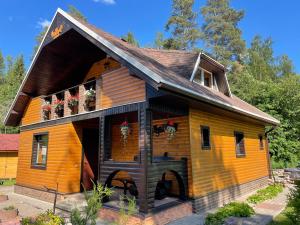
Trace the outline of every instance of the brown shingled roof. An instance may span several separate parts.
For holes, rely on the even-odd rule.
[[[146,48],[140,48],[132,45],[90,24],[72,17],[65,12],[59,9],[57,12],[59,13],[76,26],[83,30],[90,35],[97,41],[105,45],[101,40],[108,42],[112,51],[117,50],[122,56],[124,60],[129,60],[132,65],[143,72],[157,83],[159,87],[169,89],[206,102],[216,105],[225,109],[249,116],[267,123],[276,125],[280,122],[253,106],[247,103],[235,96],[228,96],[222,93],[198,84],[190,81],[190,78],[199,54],[200,53],[174,50],[162,50]],[[12,119],[13,114],[9,114]],[[209,57],[204,54],[206,59]]]

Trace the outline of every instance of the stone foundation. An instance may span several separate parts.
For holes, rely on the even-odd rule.
[[[215,192],[209,194],[205,196],[193,199],[193,212],[197,213],[204,212],[210,209],[216,208],[228,203],[242,196],[254,191],[258,189],[260,189],[268,185],[268,177],[265,177],[239,185],[233,186],[229,188],[225,189]]]
[[[48,202],[53,203],[54,201],[55,194],[53,193],[48,192],[44,190],[30,188],[28,187],[17,185],[14,186],[14,191],[15,193],[23,195],[34,198],[44,201]],[[57,200],[63,199],[64,197],[64,195],[60,194],[57,195]]]
[[[185,202],[169,208],[156,212],[150,213],[146,215],[142,215],[140,214],[133,216],[130,217],[128,222],[127,223],[127,224],[134,225],[141,225],[139,224],[148,225],[164,225],[175,220],[188,216],[192,214],[192,204],[189,202]],[[100,210],[99,215],[100,218],[109,221],[113,222],[118,220],[119,216],[119,212],[115,209],[105,207]]]

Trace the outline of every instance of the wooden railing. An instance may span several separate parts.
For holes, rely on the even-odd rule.
[[[57,92],[47,96],[41,96],[42,100],[42,105],[41,110],[42,120],[49,120],[79,114],[88,112],[96,110],[100,108],[100,80],[98,79],[83,83],[79,85]],[[94,94],[94,97],[91,95]]]

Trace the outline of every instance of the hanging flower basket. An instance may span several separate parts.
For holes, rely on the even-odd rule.
[[[178,124],[174,123],[175,122],[171,120],[167,122],[165,130],[166,131],[168,136],[168,140],[171,141],[173,139],[174,139],[175,136],[177,131],[177,125]]]
[[[129,125],[127,121],[124,121],[120,126],[121,137],[124,147],[126,144],[128,139],[129,133]]]
[[[95,106],[96,96],[96,91],[94,89],[90,88],[88,91],[87,89],[84,95],[85,95],[85,105],[84,103],[85,108],[90,109],[90,108]]]
[[[42,104],[42,109],[43,119],[45,120],[49,120],[50,118],[51,109],[51,105],[49,101],[45,101],[43,105]]]
[[[54,102],[54,106],[55,112],[56,114],[61,117],[63,113],[64,107],[64,100],[60,100],[58,99]]]
[[[73,95],[75,96],[70,95],[72,96],[69,96],[67,100],[68,106],[71,110],[72,109],[77,106],[78,106],[79,100],[79,99],[78,95]]]

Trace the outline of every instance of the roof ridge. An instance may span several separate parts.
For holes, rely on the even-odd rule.
[[[145,50],[155,51],[160,52],[166,52],[173,53],[173,52],[185,54],[198,54],[197,52],[193,51],[182,50],[170,49],[159,49],[148,47],[140,47],[140,49]]]

